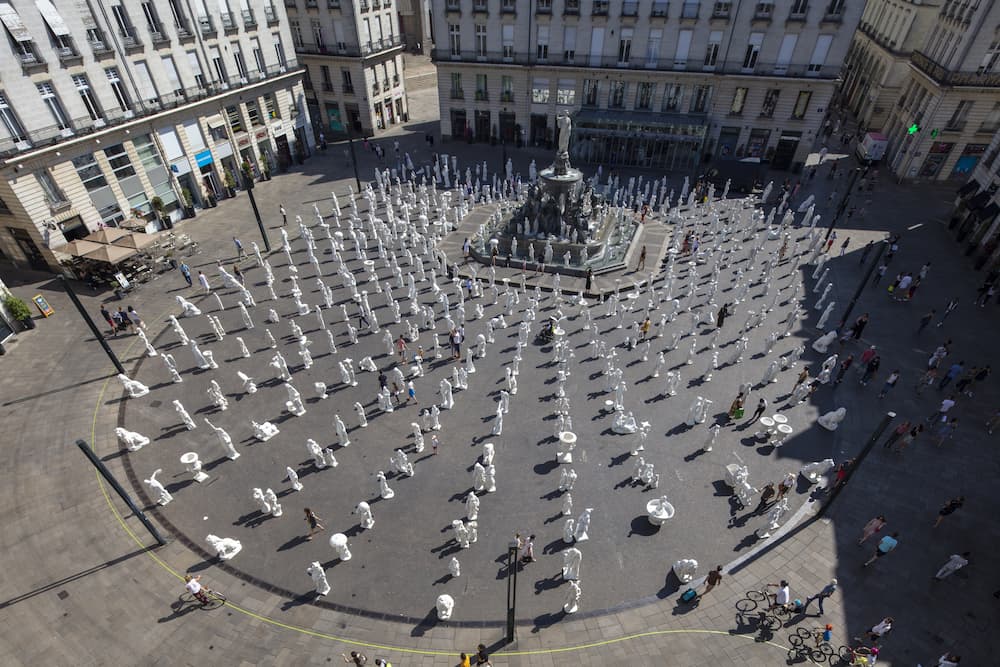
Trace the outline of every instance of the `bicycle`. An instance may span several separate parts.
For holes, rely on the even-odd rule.
[[[872,649],[862,645],[855,647],[841,646],[836,654],[840,661],[835,663],[831,657],[831,664],[834,664],[838,667],[867,667],[873,664],[872,657],[873,653]]]
[[[828,642],[823,641],[816,645],[815,641],[820,634],[805,628],[799,627],[794,634],[789,636],[788,641],[791,646],[788,652],[789,661],[810,659],[813,663],[823,663],[839,655]]]
[[[204,594],[207,599],[207,602],[201,600],[195,594],[187,593],[182,598],[187,602],[197,602],[204,609],[214,609],[223,606],[227,603],[228,599],[226,595],[218,591],[209,588],[203,585],[200,592]]]
[[[735,605],[737,610],[744,613],[750,612],[756,610],[761,603],[773,601],[776,596],[769,592],[770,584],[765,584],[763,589],[748,591],[745,598],[738,600]],[[768,604],[766,611],[773,616],[782,617],[777,620],[789,618],[792,612],[791,606],[787,605]]]

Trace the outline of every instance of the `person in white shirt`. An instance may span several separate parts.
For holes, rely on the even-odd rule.
[[[777,586],[778,590],[774,596],[774,602],[770,608],[772,609],[778,606],[788,607],[790,600],[790,588],[788,582],[782,579],[779,584],[769,584],[769,586]]]
[[[190,593],[204,605],[209,603],[209,599],[203,589],[203,587],[199,582],[202,576],[185,575],[185,588]]]
[[[935,575],[933,579],[942,580],[962,568],[968,565],[971,552],[965,552],[961,554],[952,554],[949,559],[938,571]]]

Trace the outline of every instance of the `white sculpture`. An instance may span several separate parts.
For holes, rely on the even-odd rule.
[[[571,580],[567,592],[566,600],[563,606],[563,611],[567,614],[573,614],[578,610],[579,602],[581,595],[581,589],[579,584],[576,580]]]
[[[242,543],[232,538],[220,538],[214,535],[210,534],[206,536],[206,541],[221,560],[230,560],[242,550]]]
[[[348,540],[347,536],[342,533],[335,533],[330,537],[329,544],[337,553],[338,560],[347,561],[351,560],[352,555],[349,549]]]
[[[829,347],[837,338],[837,330],[831,330],[812,343],[812,349],[821,354],[827,353]]]
[[[496,474],[495,465],[488,465],[485,470],[485,484],[487,493],[492,493],[496,492]]]
[[[348,447],[351,443],[348,434],[346,426],[339,416],[335,414],[334,419],[334,424],[338,439],[338,442],[341,447]]]
[[[647,502],[646,507],[647,517],[651,524],[655,526],[661,526],[673,517],[675,513],[675,509],[671,503],[669,503],[666,496],[662,496],[659,498],[655,498]]]
[[[470,491],[467,495],[465,500],[466,512],[466,518],[471,521],[478,521],[478,514],[480,506],[480,501],[474,492]]]
[[[192,303],[188,301],[181,296],[177,294],[176,299],[183,311],[181,316],[188,317],[195,317],[202,314],[200,310]]]
[[[193,430],[196,428],[196,424],[179,400],[174,399],[172,403],[175,410],[187,429],[188,430]]]
[[[300,491],[304,488],[302,484],[299,480],[298,474],[294,469],[290,467],[286,467],[286,474],[287,478],[291,484],[292,488],[296,491]]]
[[[331,588],[329,584],[323,567],[319,561],[314,561],[306,571],[307,575],[311,577],[314,585],[316,594],[321,596],[325,596],[330,592]]]
[[[156,477],[163,469],[156,469],[150,478],[143,481],[145,482],[157,496],[157,503],[163,507],[173,500],[172,496],[156,478]]]
[[[809,463],[803,466],[800,470],[801,476],[806,479],[809,483],[814,484],[818,482],[823,476],[833,468],[835,464],[833,459],[828,458],[821,461]]]
[[[679,581],[684,584],[690,583],[694,579],[697,572],[698,564],[697,560],[693,559],[680,559],[673,564],[672,568]]]
[[[782,518],[789,510],[789,502],[787,497],[782,499],[773,507],[768,516],[768,525],[757,530],[757,534],[760,538],[765,539],[770,537],[772,533],[778,529]]]
[[[210,381],[210,385],[207,391],[210,398],[216,407],[222,411],[228,410],[228,400],[225,396],[220,386],[217,381],[213,379]]]
[[[563,498],[561,513],[564,516],[568,516],[572,513],[573,507],[573,502],[572,493],[566,492]]]
[[[255,437],[263,442],[267,441],[279,433],[279,429],[273,423],[266,421],[262,423],[258,423],[252,420],[251,424]]]
[[[716,424],[708,428],[708,434],[703,449],[706,452],[711,452],[715,442],[721,429],[720,424]]]
[[[461,549],[469,548],[471,544],[471,537],[467,525],[461,520],[452,520],[453,537]]]
[[[579,580],[579,575],[582,558],[582,552],[575,547],[571,547],[563,552],[563,557],[562,576],[564,580],[571,581]]]
[[[638,429],[638,425],[634,415],[630,412],[626,414],[618,411],[612,425],[612,431],[619,434],[631,434],[636,433]]]
[[[276,494],[270,487],[264,492],[264,496],[271,508],[271,515],[275,517],[280,517],[283,513],[282,507],[279,502]]]
[[[374,525],[374,520],[370,506],[366,501],[360,501],[353,512],[353,513],[358,515],[360,524],[363,529],[371,529]]]
[[[438,620],[449,620],[452,616],[454,608],[454,600],[450,595],[442,594],[436,598],[436,609]]]
[[[394,498],[395,493],[388,485],[387,480],[383,471],[377,471],[376,477],[379,487],[379,493],[381,498],[386,500]]]
[[[209,478],[209,475],[202,470],[202,463],[197,452],[187,452],[180,457],[180,462],[185,465],[187,472],[191,473],[195,482],[200,483]]]
[[[561,471],[559,485],[559,491],[571,491],[573,488],[577,479],[577,473],[571,468],[562,468]]]
[[[830,431],[835,431],[846,416],[846,408],[840,407],[817,418],[817,423],[824,428]]]
[[[130,379],[129,377],[124,374],[118,374],[117,377],[122,384],[124,389],[127,391],[130,398],[136,398],[144,396],[149,393],[148,387],[138,381]]]
[[[448,567],[449,573],[453,578],[458,578],[461,574],[461,569],[459,560],[453,556],[449,561]]]
[[[118,426],[115,430],[116,435],[120,442],[125,445],[129,451],[137,451],[150,442],[150,439],[136,432],[127,430]]]
[[[588,534],[593,508],[586,508],[576,520],[576,527],[574,535],[576,542],[581,542],[586,541],[590,538]]]

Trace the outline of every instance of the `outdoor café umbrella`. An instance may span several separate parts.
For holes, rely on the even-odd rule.
[[[126,248],[139,249],[145,248],[156,243],[157,239],[156,235],[143,233],[129,233],[114,241],[113,245]]]
[[[88,241],[105,244],[110,244],[123,237],[129,234],[127,231],[116,228],[105,228],[85,236],[83,240]]]
[[[111,245],[101,245],[95,250],[84,255],[85,258],[112,264],[116,264],[136,253],[134,249]]]
[[[54,249],[72,256],[82,257],[87,254],[101,249],[105,245],[85,240],[75,240],[61,247]]]

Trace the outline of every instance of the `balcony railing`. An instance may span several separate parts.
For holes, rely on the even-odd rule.
[[[464,99],[464,93],[462,89],[450,89],[450,98],[458,100]]]
[[[194,35],[189,23],[185,20],[181,20],[179,21],[175,21],[175,26],[179,39],[184,40],[193,37]]]
[[[402,38],[399,36],[391,36],[380,40],[373,40],[362,45],[361,51],[363,56],[368,56],[392,49],[397,48],[402,46]]]
[[[621,16],[626,17],[634,17],[638,16],[639,2],[632,0],[628,0],[622,3]]]
[[[244,25],[247,29],[252,29],[257,26],[257,22],[254,14],[251,9],[246,9],[241,11]]]
[[[950,71],[931,59],[920,51],[914,51],[911,55],[911,63],[941,85],[948,86],[988,87],[993,88],[1000,87],[1000,73],[962,71]]]
[[[71,46],[64,46],[56,49],[59,60],[65,64],[82,58],[80,54]]]
[[[501,93],[500,101],[506,103],[514,103],[514,95],[512,91],[505,91]]]
[[[232,12],[220,12],[222,26],[224,31],[228,33],[238,30],[238,26]]]
[[[432,60],[443,62],[465,62],[482,65],[503,64],[533,65],[538,64],[591,68],[595,67],[619,70],[647,70],[704,72],[704,62],[703,58],[693,58],[682,64],[678,64],[673,57],[654,59],[636,56],[627,63],[620,63],[617,54],[598,58],[577,54],[573,60],[562,59],[550,53],[548,59],[539,59],[535,53],[477,52],[473,50],[463,51],[454,55],[450,49],[437,49],[432,52]],[[840,74],[840,65],[823,66],[811,72],[807,64],[787,65],[773,63],[757,62],[752,71],[744,69],[742,60],[733,60],[725,63],[718,61],[712,71],[716,74],[747,74],[788,78],[807,78],[834,79]]]
[[[33,52],[21,52],[19,56],[23,71],[27,73],[46,68],[46,64],[44,60],[38,56]]]
[[[211,16],[199,16],[198,18],[199,30],[203,36],[207,36],[215,34],[216,31],[213,20]]]
[[[564,15],[580,15],[580,8],[579,6],[580,0],[564,0],[564,9],[563,11]]]
[[[344,84],[342,87],[343,94],[348,95],[353,95],[355,92],[353,85]]]
[[[380,93],[380,85],[378,81],[374,81],[371,88],[371,92],[373,96],[381,94]]]
[[[317,55],[342,56],[351,57],[358,57],[362,55],[361,51],[359,48],[342,44],[333,45],[319,44],[308,42],[303,42],[295,45],[296,52],[301,53]]]
[[[130,26],[130,27],[118,30],[123,43],[124,47],[128,49],[141,47],[142,45],[135,28]]]
[[[250,86],[269,78],[279,76],[295,71],[301,71],[296,60],[292,59],[285,65],[269,66],[266,71],[249,71],[243,81],[238,75],[224,82],[212,81],[201,87],[194,87],[163,95],[154,100],[147,101],[128,112],[106,112],[100,121],[94,121],[88,116],[72,119],[68,129],[52,126],[36,129],[27,133],[27,137],[17,141],[8,137],[0,139],[0,158],[7,158],[26,151],[51,146],[72,138],[88,134],[140,118],[146,118],[170,112],[180,107]]]
[[[265,14],[266,23],[270,26],[278,23],[279,21],[278,15],[276,9],[273,5],[266,5],[264,10]]]
[[[91,49],[95,56],[100,57],[100,56],[108,54],[112,52],[112,49],[106,45],[104,41],[91,41],[89,43]]]
[[[668,2],[653,2],[651,6],[650,16],[656,18],[666,18],[668,11]]]
[[[158,44],[169,43],[170,40],[168,35],[162,30],[162,26],[158,25],[150,29],[151,40],[153,44]]]
[[[592,16],[606,16],[608,13],[608,4],[607,0],[593,0],[592,9]]]

